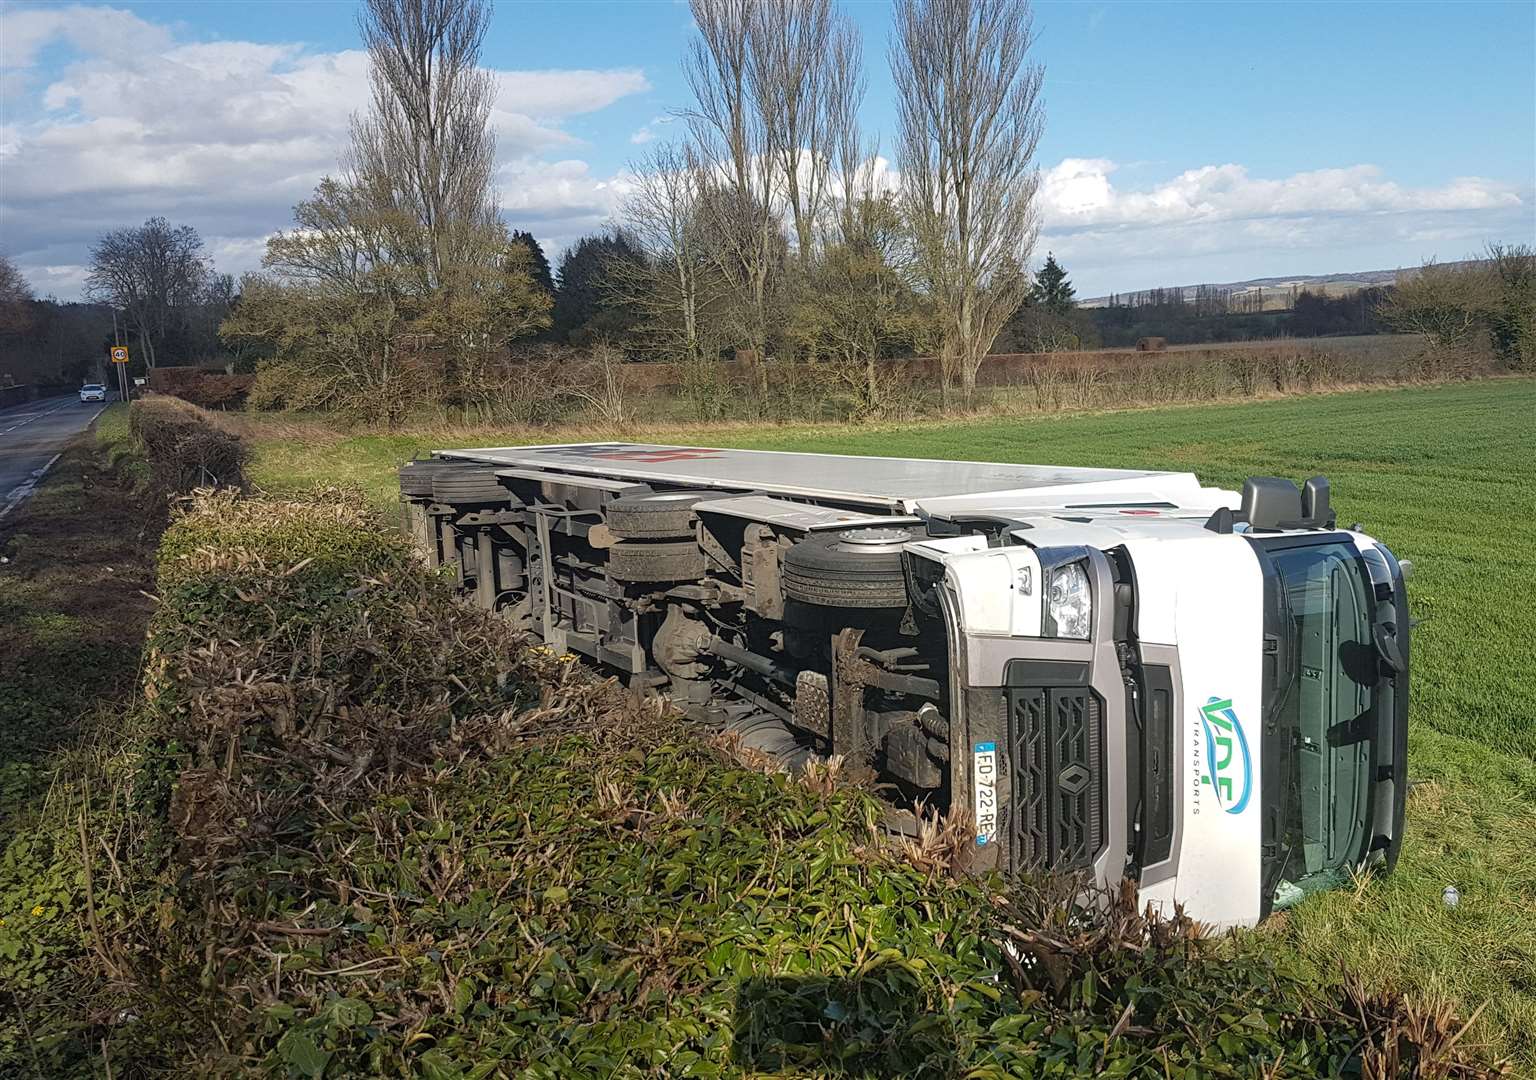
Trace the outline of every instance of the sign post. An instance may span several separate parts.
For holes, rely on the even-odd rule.
[[[120,400],[126,402],[129,398],[128,392],[127,371],[129,360],[128,347],[115,344],[110,350],[109,357],[117,372],[120,392]]]

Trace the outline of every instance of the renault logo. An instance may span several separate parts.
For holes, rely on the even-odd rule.
[[[1060,789],[1070,795],[1077,795],[1085,789],[1090,779],[1090,775],[1087,769],[1081,764],[1073,763],[1062,770],[1058,775],[1057,782]]]

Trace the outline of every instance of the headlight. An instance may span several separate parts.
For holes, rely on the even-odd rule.
[[[1079,561],[1057,567],[1049,572],[1046,593],[1044,634],[1060,638],[1086,640],[1091,637],[1093,606],[1086,563]]]

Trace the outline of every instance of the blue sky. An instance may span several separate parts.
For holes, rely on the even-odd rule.
[[[1047,132],[1040,149],[1044,249],[1057,251],[1084,295],[1158,285],[1415,265],[1425,257],[1459,258],[1487,241],[1536,240],[1536,4],[1526,3],[1036,3],[1037,57],[1046,67]],[[18,260],[39,292],[77,293],[88,242],[104,228],[160,213],[200,228],[222,270],[254,268],[266,236],[287,223],[287,209],[335,164],[349,112],[363,106],[364,76],[351,2],[177,3],[104,5],[7,3],[0,10],[0,249]],[[500,191],[508,222],[539,235],[552,254],[609,218],[622,195],[626,162],[678,129],[665,118],[688,101],[678,62],[691,33],[687,6],[670,0],[500,1],[483,60],[499,74]],[[892,146],[894,116],[886,54],[887,2],[845,2],[864,35],[869,87],[864,120]]]

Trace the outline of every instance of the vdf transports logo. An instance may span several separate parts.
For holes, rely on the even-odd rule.
[[[1206,774],[1201,781],[1211,786],[1223,810],[1230,814],[1241,814],[1246,807],[1252,792],[1253,778],[1250,751],[1242,726],[1229,699],[1211,697],[1201,710],[1205,741]]]

